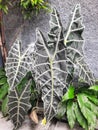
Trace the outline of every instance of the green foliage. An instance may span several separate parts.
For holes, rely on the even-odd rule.
[[[29,100],[30,102],[30,88],[31,80],[26,83],[25,83],[24,88],[22,84],[22,89],[23,87],[22,91],[19,91],[19,89],[17,89],[17,87],[9,91],[8,100],[8,110],[10,119],[12,120],[15,127],[14,129],[16,129],[20,127],[25,118],[25,116],[28,112],[28,110],[29,110],[31,106]]]
[[[8,97],[6,96],[2,102],[1,110],[3,114],[4,117],[8,115],[8,104],[7,106],[8,101]]]
[[[35,50],[34,57],[35,55],[34,65],[34,69],[35,75],[33,75],[34,78],[36,82],[40,87],[38,88],[41,92],[42,94],[42,98],[44,106],[44,114],[48,122],[49,121],[55,116],[57,110],[57,106],[60,101],[61,96],[62,98],[63,93],[63,89],[67,87],[66,86],[65,81],[67,77],[66,66],[66,53],[65,48],[63,42],[63,32],[61,24],[59,20],[57,11],[54,9],[53,9],[51,14],[50,25],[50,31],[48,34],[48,41],[46,40],[41,31],[37,30],[36,32],[37,36],[37,40],[35,44]],[[59,90],[60,87],[60,92]]]
[[[16,40],[12,47],[11,48],[8,54],[8,57],[6,58],[6,62],[5,66],[6,74],[8,78],[7,80],[8,80],[9,85],[11,89],[15,88],[21,81],[25,75],[28,74],[26,73],[30,71],[31,63],[30,51],[31,52],[29,49],[31,49],[30,45],[26,50],[22,51],[21,44],[20,42]]]
[[[83,89],[79,88],[78,92],[73,93],[73,99],[71,95],[69,98],[69,93],[71,93],[72,89],[72,87],[73,87],[74,92],[75,91],[75,87],[73,86],[71,86],[70,86],[68,90],[62,98],[61,108],[65,105],[65,109],[67,108],[66,112],[61,116],[63,117],[66,113],[68,121],[68,122],[71,128],[73,128],[76,123],[76,121],[86,130],[94,130],[97,122],[98,112],[98,98],[94,92],[94,90],[97,94],[98,96],[98,90],[95,89],[95,86],[91,86],[90,88],[85,88]],[[92,96],[91,94],[91,90],[93,94]],[[98,86],[96,86],[97,87],[98,89]]]
[[[67,113],[66,111],[67,115],[68,121],[71,128],[73,128],[74,124],[75,125],[76,120],[75,111],[74,113],[75,106],[74,102],[71,100],[70,99],[67,103]]]
[[[38,14],[41,9],[47,10],[48,12],[49,8],[49,7],[48,3],[43,0],[21,0],[20,3],[20,4],[22,8],[22,13],[23,13],[25,18],[29,18],[33,15],[32,14],[36,13],[36,16]]]
[[[88,125],[87,121],[84,117],[81,111],[80,110],[79,106],[78,106],[77,102],[73,104],[75,104],[75,106],[74,110],[76,118],[78,122],[83,128],[88,130]]]
[[[77,80],[81,82],[81,81],[86,83],[90,85],[91,87],[94,83],[94,81],[95,79],[92,73],[89,68],[89,67],[85,62],[84,60],[83,47],[84,40],[83,39],[82,34],[84,30],[84,27],[81,13],[81,9],[80,4],[77,4],[71,14],[71,21],[70,19],[69,24],[67,28],[66,30],[65,28],[64,39],[64,44],[67,49],[67,62],[68,70],[67,68],[68,74],[68,79],[67,83],[69,84],[71,82],[71,78],[75,80],[77,79]],[[76,80],[75,82],[77,82]]]
[[[31,91],[30,102],[32,106],[32,107],[36,107],[38,101],[40,97],[40,95],[37,89],[36,90],[36,85],[34,80],[32,80],[31,87]]]
[[[57,115],[56,116],[58,120],[59,118],[60,120],[65,117],[65,115],[67,108],[65,103],[61,102],[58,104]]]
[[[6,14],[8,11],[8,7],[9,3],[8,0],[0,0],[0,10],[3,10]]]
[[[35,106],[40,94],[42,99],[44,107],[44,115],[46,120],[49,121],[58,114],[58,117],[61,118],[66,114],[70,127],[73,128],[76,121],[86,130],[93,130],[96,124],[97,110],[98,103],[97,98],[98,97],[97,86],[98,85],[94,86],[94,81],[95,79],[87,64],[86,64],[84,60],[82,47],[83,43],[82,33],[84,29],[82,22],[80,10],[80,5],[77,5],[72,13],[72,18],[68,27],[66,30],[62,26],[59,15],[55,8],[52,9],[51,17],[49,22],[50,24],[50,30],[48,34],[48,41],[44,36],[42,32],[38,28],[36,32],[37,39],[35,43],[29,45],[23,52],[20,41],[16,40],[10,50],[6,61],[5,68],[8,81],[10,87],[9,88],[8,103],[9,109],[8,109],[10,117],[14,124],[16,129],[21,126],[21,125],[24,120],[24,116],[28,113],[30,103]],[[29,6],[35,6],[39,10],[44,4],[42,0],[28,1],[30,0],[21,0],[21,4],[27,11]],[[1,80],[1,85],[5,84],[6,79],[3,77]],[[33,78],[33,81],[29,82],[29,76]],[[28,71],[32,72],[32,76],[31,76],[30,72],[28,75]],[[28,76],[25,77],[27,73]],[[60,100],[62,96],[62,101]],[[59,111],[57,108],[58,105]],[[39,4],[39,6],[36,5]]]
[[[29,113],[27,112],[33,107],[35,107],[37,100],[36,102],[37,93],[37,91],[35,96],[35,91],[34,80],[33,80],[30,72],[28,72],[22,79],[19,83],[15,88],[9,90],[8,99],[8,110],[10,119],[12,120],[15,127],[14,129],[16,129],[20,127],[25,118],[25,115]],[[31,105],[32,103],[32,107]]]
[[[22,0],[14,1],[14,2],[11,0],[0,0],[0,9],[2,10],[6,13],[8,13],[9,7],[10,6],[18,6],[21,10],[24,16],[24,18],[31,18],[33,14],[37,14],[36,15],[40,12],[41,9],[48,11],[50,11],[48,2],[47,2],[43,0]]]
[[[7,114],[7,102],[8,98],[7,97],[9,86],[7,82],[7,79],[6,74],[4,68],[0,68],[0,99],[1,105],[0,103],[1,110],[4,116],[8,115]]]
[[[74,94],[75,88],[72,86],[70,86],[67,92],[68,93],[64,93],[66,94],[62,97],[62,102],[69,99],[73,99],[74,98]]]
[[[32,72],[36,75],[33,75],[37,85],[38,85],[42,94],[42,99],[44,103],[44,106],[45,116],[48,121],[54,117],[54,116],[57,112],[57,104],[58,104],[60,100],[59,100],[63,93],[62,89],[66,91],[70,83],[72,83],[77,88],[79,87],[78,84],[81,81],[87,84],[86,88],[87,87],[94,84],[94,77],[87,64],[85,63],[84,58],[82,47],[83,46],[83,42],[82,33],[84,29],[82,22],[80,9],[80,5],[78,3],[72,13],[72,18],[67,29],[65,30],[62,26],[58,12],[54,8],[52,11],[50,21],[49,20],[50,26],[50,30],[48,34],[48,40],[46,40],[41,31],[37,30],[37,39],[34,48],[34,64]],[[74,88],[70,87],[67,94],[64,95],[62,100],[69,99],[74,98]],[[71,127],[75,124],[73,123],[72,123]],[[70,108],[70,103],[69,106]]]

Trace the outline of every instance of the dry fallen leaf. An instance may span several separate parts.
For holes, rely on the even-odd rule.
[[[37,113],[35,108],[34,111],[33,109],[30,115],[31,120],[35,123],[38,124],[38,118]]]

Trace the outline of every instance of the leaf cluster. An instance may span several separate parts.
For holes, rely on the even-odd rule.
[[[74,86],[70,85],[67,92],[66,92],[62,98],[62,100],[59,107],[62,108],[58,110],[58,118],[61,118],[66,115],[67,117],[70,128],[73,128],[77,121],[82,127],[86,130],[94,130],[96,126],[97,122],[98,112],[98,87],[97,85],[89,87],[89,88],[82,87],[82,88],[80,87],[77,92]]]

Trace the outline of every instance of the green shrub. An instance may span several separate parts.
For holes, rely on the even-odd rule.
[[[97,85],[89,87],[90,88],[86,88],[86,86],[85,86],[81,88],[81,85],[76,91],[75,86],[70,85],[68,90],[64,95],[62,98],[62,102],[61,102],[59,107],[60,107],[62,108],[58,110],[58,118],[61,118],[65,116],[66,114],[67,116],[68,122],[71,128],[73,128],[77,121],[82,127],[86,130],[94,130],[97,124],[98,110],[98,87]],[[62,113],[63,110],[63,115]]]

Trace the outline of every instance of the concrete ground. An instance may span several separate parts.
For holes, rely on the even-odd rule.
[[[57,122],[55,125],[55,123],[50,126],[51,127],[47,128],[43,126],[42,126],[40,122],[39,123],[38,125],[34,125],[27,117],[25,120],[26,121],[24,121],[22,126],[20,126],[22,127],[18,129],[21,130],[70,130],[69,126],[68,125],[68,124],[60,122]],[[14,127],[11,121],[9,120],[8,122],[5,117],[4,119],[1,113],[0,114],[0,130],[13,130]],[[84,130],[78,127],[77,127],[72,130]]]

